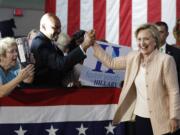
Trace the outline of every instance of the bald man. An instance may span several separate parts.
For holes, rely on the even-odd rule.
[[[89,47],[94,43],[95,39],[95,33],[92,29],[90,32],[86,33],[84,42],[77,48],[66,56],[63,55],[63,52],[54,45],[54,42],[57,41],[59,35],[61,31],[61,23],[59,19],[56,15],[49,13],[45,13],[42,17],[40,21],[40,31],[37,36],[33,39],[32,43],[31,50],[34,55],[36,62],[35,66],[35,70],[34,85],[39,86],[62,86],[61,81],[63,79],[67,72],[69,72],[73,67],[75,65],[86,58],[86,54],[85,53],[88,47]]]

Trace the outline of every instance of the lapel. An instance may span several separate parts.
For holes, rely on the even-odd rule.
[[[132,86],[136,76],[139,70],[141,57],[140,51],[135,57],[134,55],[134,60],[132,60],[132,64],[130,66],[133,68],[130,68],[129,74],[131,74],[131,75],[128,81],[128,85],[126,89],[128,89],[129,90],[131,86]],[[146,65],[151,62],[154,58],[159,52],[157,49],[155,50],[154,50],[150,56],[148,58]]]
[[[131,70],[132,77],[131,75],[132,82],[133,82],[139,70],[141,58],[141,54],[139,53],[138,53],[134,60],[132,64],[133,69],[131,69],[132,71]],[[146,66],[147,66],[148,66],[148,62],[149,64],[159,52],[156,48],[149,56],[146,62]],[[147,68],[148,68],[148,67],[145,67]]]
[[[133,82],[136,76],[140,65],[140,62],[141,56],[139,52],[137,56],[136,56],[134,61],[133,62],[133,69],[132,76],[132,80]]]
[[[122,92],[120,100],[123,101],[125,97],[126,97],[129,92],[131,87],[132,87],[134,80],[138,72],[138,71],[140,64],[140,59],[141,57],[140,52],[135,56],[134,57],[133,61],[132,59],[132,64],[129,66],[131,66],[130,71],[128,71],[131,75],[128,81],[126,86],[128,86],[124,88],[127,90],[122,90]],[[121,103],[120,101],[119,103]]]

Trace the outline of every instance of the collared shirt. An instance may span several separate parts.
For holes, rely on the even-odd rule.
[[[0,68],[0,84],[5,84],[11,81],[12,80],[18,75],[19,71],[19,66],[17,63],[17,65],[9,70],[7,74],[5,74],[4,70],[3,70],[1,66]]]
[[[166,53],[166,42],[164,45],[159,48],[159,51],[163,53]]]
[[[86,53],[82,47],[82,45],[80,45],[80,48],[84,54],[85,56],[86,54]]]
[[[145,76],[146,68],[141,65],[138,73],[136,77],[135,82],[137,94],[137,101],[135,107],[134,114],[140,116],[140,117],[149,118],[149,109],[147,99],[147,92],[146,83]]]

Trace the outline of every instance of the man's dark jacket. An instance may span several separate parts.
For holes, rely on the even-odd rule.
[[[52,44],[51,40],[47,38],[44,34],[40,32],[33,40],[31,46],[31,52],[32,52],[34,56],[36,61],[35,66],[35,76],[33,85],[36,86],[61,86],[61,81],[62,79],[66,74],[69,71],[73,68],[73,66],[81,61],[86,58],[86,56],[79,47],[78,47],[71,52],[66,56],[64,56],[62,51],[57,48],[54,44]]]
[[[177,69],[178,77],[179,87],[180,85],[180,49],[172,45],[170,45],[166,44],[166,53],[172,56],[173,56],[174,60],[175,60]]]

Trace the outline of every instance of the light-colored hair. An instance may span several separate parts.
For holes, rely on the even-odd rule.
[[[70,42],[71,39],[69,35],[65,33],[61,32],[59,35],[57,40],[56,43],[58,47],[61,51],[66,52],[68,51],[68,46]]]
[[[17,46],[17,44],[15,38],[9,37],[4,37],[6,38],[2,38],[0,41],[0,56],[5,56],[7,49],[13,46]]]
[[[32,29],[28,34],[28,36],[27,34],[28,39],[32,39],[36,36],[39,31],[40,30],[34,29]]]
[[[160,37],[159,32],[155,25],[153,24],[146,23],[141,25],[136,29],[135,34],[136,39],[138,35],[141,30],[149,30],[149,31],[154,39],[156,43],[156,48],[159,48],[160,46]]]
[[[66,46],[68,42],[69,44],[70,41],[70,36],[68,34],[61,32],[58,37],[57,43],[62,46]]]

